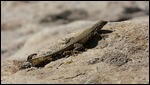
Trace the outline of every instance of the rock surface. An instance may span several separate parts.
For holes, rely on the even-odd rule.
[[[123,83],[142,84],[149,83],[149,42],[148,34],[149,28],[149,6],[148,2],[128,2],[130,1],[122,2],[76,2],[12,2],[6,2],[1,2],[2,6],[2,15],[1,24],[2,26],[1,31],[2,35],[1,48],[1,83],[53,83],[58,84],[62,83],[91,84],[95,84],[99,83],[102,84],[107,83],[114,84],[125,84]],[[61,46],[62,39],[74,36],[81,32],[95,23],[98,19],[104,19],[110,21],[101,31],[101,37],[94,37],[89,40],[87,44],[87,51],[81,53],[77,55],[62,58],[55,61],[51,62],[42,68],[31,68],[23,70],[19,70],[18,66],[25,60],[29,54],[37,52],[41,54],[50,50],[57,49]]]

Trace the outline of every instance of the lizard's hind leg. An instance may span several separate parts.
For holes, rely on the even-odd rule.
[[[76,43],[74,45],[74,49],[72,50],[65,51],[64,50],[63,55],[68,56],[73,55],[77,55],[77,54],[81,52],[79,51],[84,51],[85,49],[82,44]]]
[[[27,58],[27,61],[31,60],[33,57],[37,55],[37,53],[32,53],[34,54],[30,54]]]

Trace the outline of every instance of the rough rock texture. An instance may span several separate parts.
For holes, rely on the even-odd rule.
[[[65,83],[69,83],[94,84],[98,83],[102,84],[107,83],[116,84],[125,83],[142,84],[149,83],[149,46],[148,42],[149,40],[148,36],[149,26],[149,6],[148,2],[83,2],[33,2],[25,1],[23,2],[1,2],[2,12],[1,21],[1,31],[2,35],[1,48],[1,83]],[[80,54],[62,58],[55,61],[51,62],[42,68],[31,68],[23,70],[19,70],[18,67],[27,57],[29,54],[37,52],[40,55],[50,50],[54,50],[59,49],[62,45],[62,39],[74,36],[81,32],[88,27],[94,24],[97,20],[104,19],[110,21],[101,31],[101,37],[94,37],[90,39],[86,45],[87,51],[80,53]]]

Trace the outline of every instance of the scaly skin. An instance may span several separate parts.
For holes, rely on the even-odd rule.
[[[47,55],[32,59],[34,58],[32,57],[37,55],[35,54],[32,55],[31,53],[30,57],[29,55],[27,61],[30,62],[30,65],[25,67],[32,67],[30,66],[37,67],[42,67],[51,61],[58,59],[55,57],[60,56],[62,56],[60,57],[65,56],[65,52],[69,52],[69,50],[74,49],[75,44],[80,44],[82,45],[95,34],[96,31],[102,29],[105,24],[107,24],[107,21],[99,20],[101,21],[99,21],[91,27],[87,29],[80,34],[76,37],[71,38],[69,42],[64,47],[59,49],[60,50],[55,50],[57,51],[50,53],[52,54],[47,54]],[[23,65],[22,67],[24,67]]]

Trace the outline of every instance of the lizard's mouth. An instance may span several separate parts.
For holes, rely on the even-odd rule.
[[[104,25],[108,23],[108,21],[106,21],[102,20],[101,26],[103,27]]]

